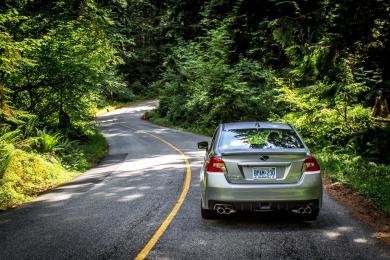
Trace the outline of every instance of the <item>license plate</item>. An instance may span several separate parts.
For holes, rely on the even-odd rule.
[[[276,179],[276,168],[254,168],[253,171],[253,179]]]

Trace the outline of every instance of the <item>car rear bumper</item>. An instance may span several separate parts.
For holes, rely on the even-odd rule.
[[[277,209],[282,208],[289,208],[289,205],[295,206],[296,203],[305,203],[313,200],[319,209],[322,205],[322,181],[320,173],[304,173],[298,183],[292,184],[232,184],[228,182],[223,174],[219,173],[206,173],[202,179],[202,207],[205,209],[213,209],[213,205],[217,203],[228,203],[235,204],[245,210],[255,207],[268,204]]]
[[[288,211],[296,209],[300,207],[304,207],[309,204],[313,209],[319,209],[319,205],[320,201],[318,200],[313,200],[291,201],[222,201],[208,200],[208,209],[215,209],[217,205],[231,205],[234,210],[239,211],[282,211],[280,210]]]

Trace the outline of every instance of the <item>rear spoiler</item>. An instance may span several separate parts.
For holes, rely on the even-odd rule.
[[[254,154],[263,155],[268,155],[266,154],[273,155],[284,155],[288,154],[297,155],[309,155],[310,153],[305,149],[287,149],[283,150],[247,150],[245,151],[239,150],[221,151],[221,155],[256,155]]]

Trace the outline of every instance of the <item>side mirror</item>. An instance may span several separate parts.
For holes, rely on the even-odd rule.
[[[200,142],[196,145],[198,145],[198,149],[203,149],[207,150],[208,148],[208,142],[207,141],[204,141]]]

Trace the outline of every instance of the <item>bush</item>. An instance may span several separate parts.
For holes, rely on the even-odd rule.
[[[78,141],[74,141],[64,150],[61,153],[60,159],[63,165],[66,169],[78,171],[84,171],[95,165],[106,154],[108,147],[107,142],[103,135],[96,130],[90,129],[84,133],[84,135],[82,139]]]
[[[61,149],[61,147],[59,147],[59,145],[63,136],[59,133],[50,134],[45,131],[38,131],[38,133],[39,147],[42,153],[46,153],[53,154]]]
[[[53,134],[43,131],[38,131],[38,136],[23,139],[22,131],[17,131],[9,132],[0,136],[0,209],[4,210],[10,207],[14,207],[32,199],[40,193],[65,182],[69,181],[81,171],[85,171],[97,163],[105,154],[107,150],[107,143],[104,137],[94,129],[84,130],[83,138],[76,141],[70,141],[57,132]]]
[[[390,166],[388,165],[378,164],[368,161],[352,152],[350,148],[343,148],[331,147],[333,148],[328,148],[316,154],[321,165],[323,174],[333,180],[338,181],[348,186],[359,193],[368,196],[377,206],[381,208],[390,216]]]
[[[196,42],[180,46],[173,51],[173,55],[166,62],[167,69],[159,83],[164,85],[159,110],[160,115],[173,122],[181,124],[195,124],[202,127],[213,127],[222,122],[249,120],[266,120],[273,107],[274,86],[275,87],[273,71],[265,67],[259,62],[241,57],[236,64],[229,64],[231,37],[223,24],[219,28],[210,31],[207,37]]]
[[[0,210],[19,205],[24,202],[32,199],[36,195],[61,183],[71,180],[76,174],[75,172],[70,172],[63,169],[60,163],[56,162],[49,162],[43,157],[37,154],[25,152],[21,150],[16,150],[11,158],[0,182]]]

